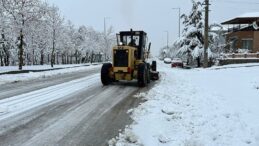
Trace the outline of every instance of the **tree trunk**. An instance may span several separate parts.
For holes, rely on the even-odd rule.
[[[53,37],[52,44],[53,46],[52,47],[51,60],[51,67],[53,68],[54,67],[55,59],[55,53],[54,55],[55,51],[55,28],[53,31]]]
[[[0,56],[1,66],[4,66],[3,58],[3,54],[4,53],[0,52]]]
[[[77,64],[78,60],[78,56],[77,51],[76,49],[75,56],[75,64]]]
[[[52,69],[54,67],[55,59],[54,49],[53,51],[52,49],[51,57],[51,61],[50,61]]]
[[[47,61],[49,65],[50,62],[50,54],[48,52]]]
[[[8,66],[9,66],[10,62],[9,61],[10,57],[10,53],[8,48],[7,48],[5,44],[3,44],[2,47],[3,47],[3,51],[1,53],[1,66],[5,66],[3,65]],[[4,31],[4,29],[2,29],[2,35],[1,33],[2,39],[2,40],[6,41]]]
[[[24,60],[24,64],[29,65],[29,54],[25,52]]]
[[[86,52],[85,61],[84,63],[87,63],[88,61],[88,52]]]
[[[73,56],[71,53],[70,60],[70,64],[74,64],[73,63],[72,59],[74,58],[72,58]]]
[[[56,56],[56,63],[59,64],[59,55],[57,51]]]
[[[24,64],[24,63],[23,60],[24,62],[23,57],[24,52],[23,43],[23,37],[24,39],[23,33],[23,29],[21,29],[20,32],[20,37],[19,52],[19,70],[22,70],[22,68]]]
[[[61,64],[65,64],[64,55],[62,52],[61,57]]]
[[[35,51],[33,47],[32,54],[32,64],[35,65]]]
[[[69,64],[69,56],[70,55],[66,54],[66,64]]]
[[[93,62],[94,53],[92,51],[91,58],[91,65]]]
[[[200,57],[198,57],[196,58],[197,62],[197,66],[200,67],[201,67]]]
[[[10,64],[10,56],[9,52],[7,52],[5,58],[4,57],[4,62],[5,66],[9,66]]]
[[[44,63],[44,53],[42,49],[41,51],[40,64],[41,65],[45,64]]]

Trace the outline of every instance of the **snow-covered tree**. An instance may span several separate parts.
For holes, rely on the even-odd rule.
[[[103,32],[99,32],[92,28],[93,27],[85,26],[75,27],[71,21],[65,22],[59,11],[58,7],[54,6],[49,6],[49,4],[40,0],[0,0],[0,66],[17,65],[18,63],[21,70],[23,65],[50,64],[52,65],[62,63],[62,64],[75,63],[83,63],[91,61],[100,61],[102,54],[111,55],[111,49],[115,42],[115,34],[114,36],[112,27],[106,31],[106,41]]]
[[[3,66],[8,66],[9,64],[10,52],[10,48],[8,44],[7,36],[8,34],[8,30],[10,30],[7,24],[6,19],[7,19],[6,16],[5,12],[3,10],[2,5],[2,1],[0,1],[0,65]]]
[[[34,19],[37,19],[40,9],[39,4],[40,6],[40,1],[38,0],[1,0],[2,2],[2,6],[9,16],[10,20],[8,21],[13,22],[14,26],[15,24],[14,28],[16,32],[18,35],[17,45],[19,49],[19,68],[21,71],[23,64],[24,66],[24,50],[25,42],[24,37],[25,39],[25,35],[24,31],[27,24]]]
[[[61,35],[62,25],[64,21],[64,20],[61,16],[59,12],[59,11],[58,7],[54,6],[50,7],[47,13],[47,18],[49,22],[51,33],[52,46],[51,55],[51,67],[53,67],[55,63],[55,54],[58,41],[57,41],[60,35]]]

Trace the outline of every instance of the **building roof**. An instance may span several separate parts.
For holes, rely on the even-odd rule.
[[[246,13],[235,18],[224,22],[220,24],[223,24],[221,25],[232,24],[251,24],[255,21],[258,21],[259,19],[259,12],[253,12],[251,13]]]

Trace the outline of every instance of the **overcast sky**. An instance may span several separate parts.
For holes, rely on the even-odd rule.
[[[181,7],[181,13],[189,13],[191,8],[191,0],[48,0],[49,3],[53,3],[59,7],[62,15],[67,19],[71,20],[76,26],[84,25],[91,26],[95,29],[99,31],[104,31],[104,17],[109,17],[106,22],[108,26],[112,25],[116,32],[123,30],[129,30],[130,28],[147,31],[149,39],[152,43],[152,50],[157,53],[159,49],[166,44],[166,35],[167,35],[165,31],[169,31],[169,43],[172,44],[174,40],[178,37],[178,10],[172,10],[172,8],[177,7]],[[254,12],[259,11],[259,0],[211,0],[210,15],[210,23],[220,23],[224,21],[240,15],[247,12]]]

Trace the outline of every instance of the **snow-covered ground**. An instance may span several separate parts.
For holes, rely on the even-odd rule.
[[[130,111],[135,122],[126,128],[124,132],[117,137],[109,142],[110,145],[123,146],[213,146],[259,146],[259,92],[259,66],[251,67],[237,67],[237,65],[233,65],[234,68],[227,68],[221,69],[217,68],[184,70],[180,69],[173,69],[163,63],[159,63],[158,68],[162,75],[161,80],[156,86],[146,93],[141,93],[135,97],[143,98],[148,101],[143,103],[137,108]],[[226,67],[232,67],[230,64]]]
[[[259,66],[259,63],[247,63],[243,64],[233,64],[221,66],[216,66],[209,68],[213,70],[214,69],[222,69],[231,68],[235,68],[250,67],[254,67]]]
[[[24,65],[23,70],[45,70],[50,69],[62,68],[77,67],[85,65],[91,65],[89,64],[70,64],[68,65],[54,65],[54,67],[53,68],[49,65],[39,65],[29,66],[25,66]],[[5,66],[1,67],[0,65],[0,73],[2,73],[12,71],[19,71],[18,66]]]
[[[4,75],[0,75],[0,85],[2,84],[16,82],[30,80],[35,79],[48,77],[56,75],[70,73],[86,70],[91,70],[102,67],[100,66],[102,65],[97,65],[83,66],[72,68],[64,68],[67,67],[72,67],[77,65],[63,65],[61,66],[56,66],[56,68],[60,68],[61,67],[66,69],[63,69],[55,70],[40,72],[32,72],[28,73]],[[50,69],[46,66],[30,66],[26,68],[23,69],[37,70],[46,69]],[[9,70],[7,66],[5,71]],[[13,67],[9,67],[10,72],[12,68]],[[1,69],[5,70],[2,68],[1,68]]]

